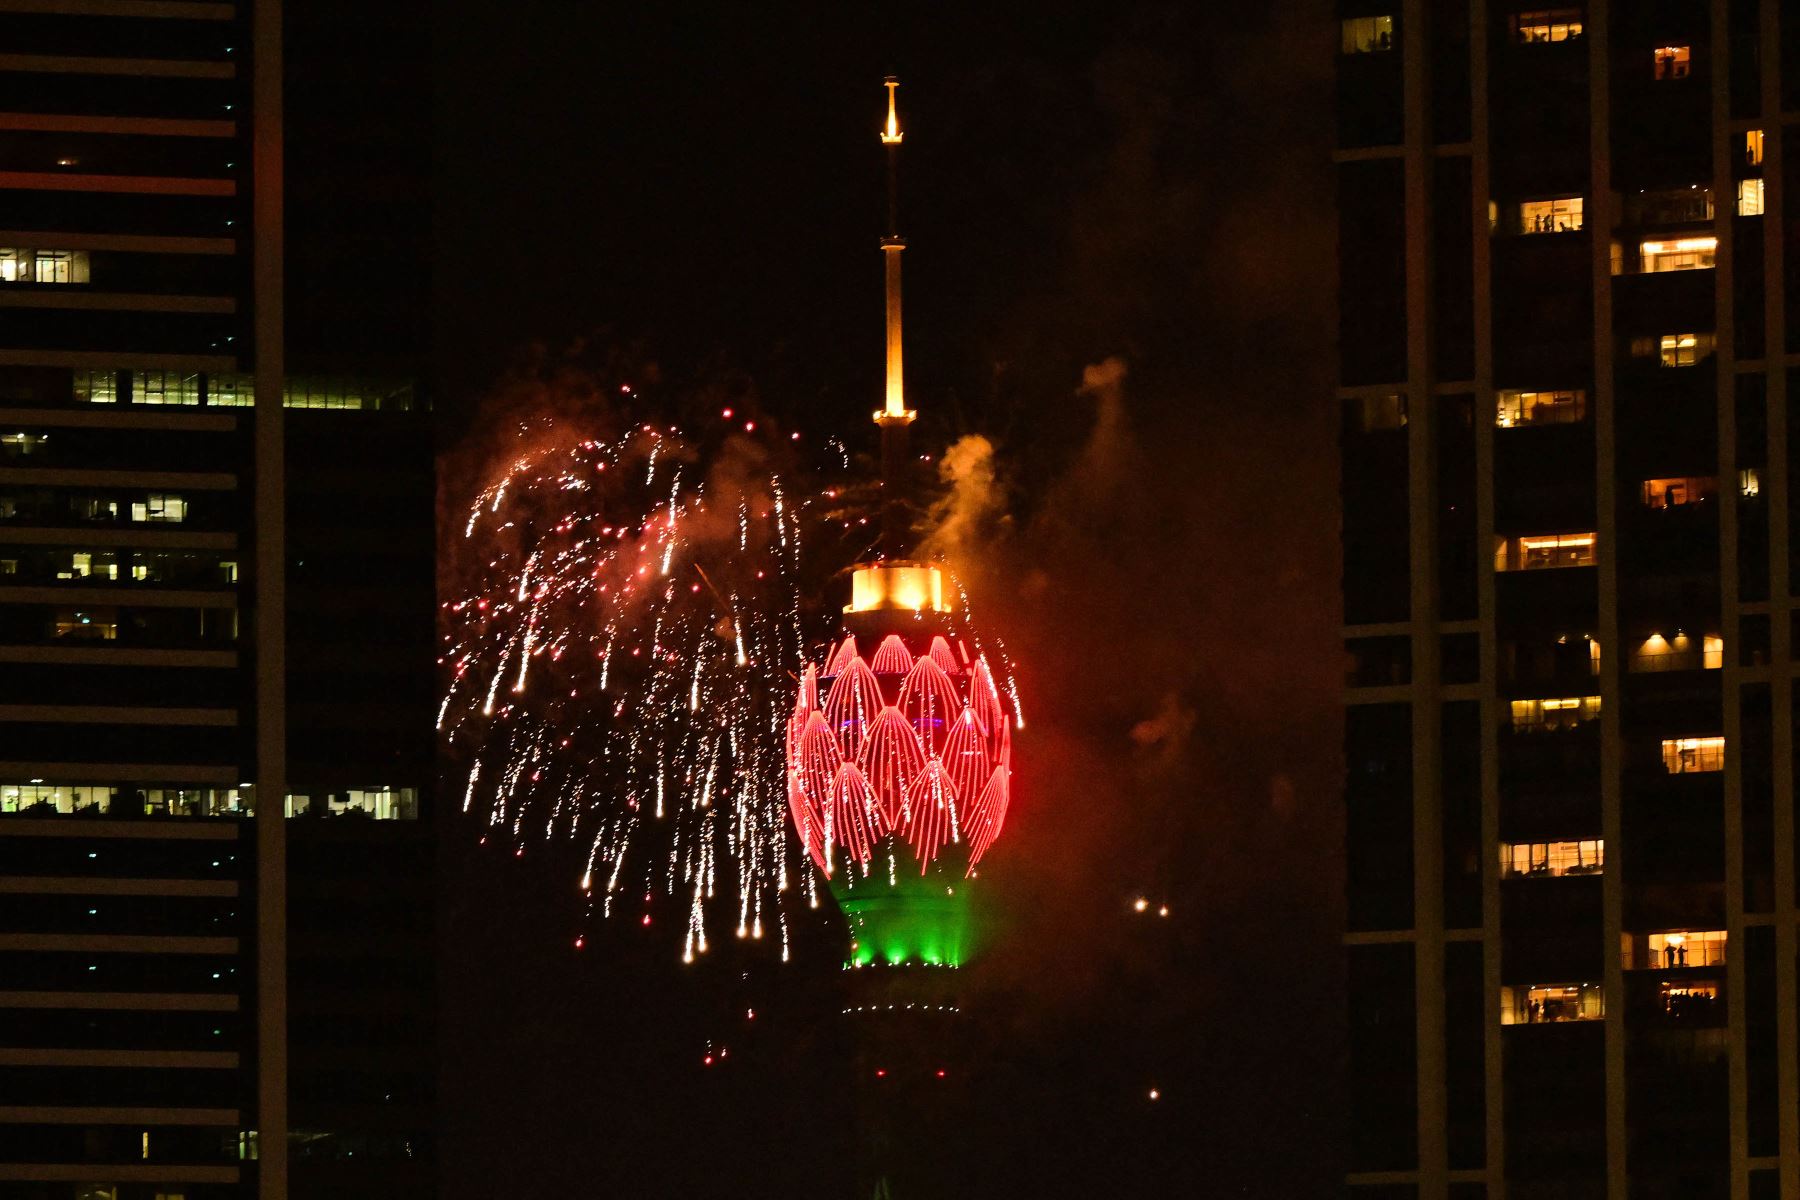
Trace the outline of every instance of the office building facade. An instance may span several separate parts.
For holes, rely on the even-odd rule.
[[[1800,393],[1800,253],[1784,193],[1800,162],[1800,14],[1774,0],[1563,5],[1340,3],[1337,113],[1346,712],[1349,1064],[1347,1194],[1356,1197],[1716,1197],[1743,1200],[1800,1196],[1800,995],[1797,990],[1794,776],[1795,406]]]
[[[325,2],[286,13],[272,0],[0,0],[0,637],[0,1197],[95,1200],[425,1194],[432,1192],[432,459],[422,334],[424,211],[423,61],[403,57],[359,96],[381,112],[346,130],[341,107],[351,74],[372,67],[382,27],[421,16]],[[377,300],[347,266],[381,225],[389,261],[415,273]],[[345,196],[345,178],[362,178],[367,194]]]

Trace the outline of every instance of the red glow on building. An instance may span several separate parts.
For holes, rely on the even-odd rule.
[[[797,829],[812,859],[830,877],[840,848],[859,864],[868,864],[877,842],[891,834],[910,846],[923,874],[948,846],[965,845],[971,870],[1002,830],[1010,798],[1011,718],[985,657],[939,633],[910,648],[900,633],[886,633],[866,661],[853,634],[845,636],[821,670],[807,666],[788,730],[789,799]]]

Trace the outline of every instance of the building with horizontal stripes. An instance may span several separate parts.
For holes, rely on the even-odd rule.
[[[1800,19],[1780,0],[1591,0],[1584,4],[1359,2],[1339,4],[1338,183],[1346,707],[1350,1194],[1353,1198],[1800,1198],[1800,1018],[1795,803],[1796,404],[1800,391],[1800,252],[1785,193],[1800,160]]]
[[[425,360],[429,78],[422,3],[318,0],[283,11],[279,0],[0,0],[0,1199],[203,1200],[214,1197],[431,1195],[434,1181],[433,916],[434,467]]]

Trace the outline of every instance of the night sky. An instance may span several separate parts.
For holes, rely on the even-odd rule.
[[[1027,711],[1013,814],[984,875],[1004,937],[976,974],[979,1044],[967,1090],[969,1195],[1335,1195],[1340,1162],[1341,893],[1337,689],[1341,681],[1332,378],[1329,10],[1321,3],[1273,6],[1106,4],[971,7],[574,5],[566,0],[457,0],[437,7],[437,389],[447,449],[483,435],[477,408],[512,366],[576,342],[623,347],[673,381],[731,373],[752,381],[764,409],[804,428],[872,445],[881,371],[882,76],[901,77],[908,387],[926,445],[978,432],[993,442],[998,479],[959,548],[983,565],[971,588],[1019,661]],[[586,927],[573,883],[583,864],[569,848],[486,849],[472,821],[445,824],[442,1170],[445,1196],[845,1196],[847,1055],[836,1011],[838,929],[805,928],[794,964],[726,947],[697,968],[679,965],[679,928]],[[701,1066],[709,1038],[734,1047],[728,1071]],[[1132,912],[1137,895],[1171,906],[1167,921]]]

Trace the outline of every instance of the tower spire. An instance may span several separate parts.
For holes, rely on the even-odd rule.
[[[885,406],[875,419],[885,428],[891,423],[909,424],[916,414],[906,409],[904,392],[901,298],[901,254],[906,244],[898,229],[898,154],[903,138],[897,115],[897,78],[890,76],[883,81],[887,93],[888,111],[881,139],[887,153],[888,211],[887,231],[881,242],[885,269],[886,359]]]
[[[887,230],[881,240],[885,276],[886,372],[884,406],[873,415],[880,432],[881,473],[884,495],[881,544],[883,557],[904,558],[911,549],[911,517],[910,508],[912,468],[908,434],[917,413],[905,407],[901,302],[902,283],[901,255],[906,245],[898,230],[898,154],[903,137],[897,113],[897,78],[885,78],[888,110],[881,137],[887,158],[888,205]]]

